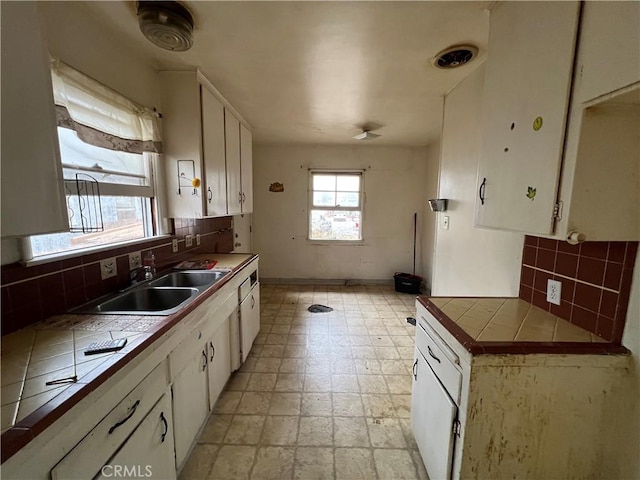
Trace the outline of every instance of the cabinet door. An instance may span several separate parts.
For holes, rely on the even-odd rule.
[[[250,292],[240,305],[241,333],[241,341],[242,363],[246,360],[254,341],[260,330],[260,284],[256,283]]]
[[[227,204],[225,158],[224,108],[220,101],[208,90],[204,86],[200,86],[202,113],[202,134],[205,177],[205,197],[207,216],[218,216],[227,214]]]
[[[213,410],[216,401],[231,373],[230,330],[229,318],[222,323],[222,324],[216,331],[208,343],[208,348],[209,364],[208,368],[209,392],[209,408]]]
[[[69,228],[63,183],[48,55],[41,36],[39,26],[38,7],[36,2],[1,2],[2,25],[1,40],[3,45],[12,45],[12,48],[3,48],[1,58],[2,108],[1,151],[2,164],[1,187],[2,220],[1,233],[4,237],[65,231]]]
[[[170,394],[165,394],[111,460],[101,469],[99,474],[96,478],[100,479],[109,478],[139,478],[143,477],[169,479],[176,479],[176,469],[174,461],[174,448]]]
[[[491,11],[489,45],[482,104],[483,114],[483,132],[480,151],[475,224],[480,226],[543,234],[553,233],[554,213],[563,148],[566,118],[574,55],[579,6],[578,2],[502,2]]]
[[[206,418],[209,410],[207,382],[207,365],[208,361],[206,345],[202,344],[200,350],[195,351],[193,356],[182,372],[177,375],[172,386],[173,400],[173,420],[175,436],[176,467],[179,470],[199,430]]]
[[[584,102],[624,87],[640,80],[640,2],[584,2],[581,22],[574,99],[579,102]]]
[[[417,348],[415,353],[416,359],[413,369],[414,379],[412,389],[411,412],[411,421],[414,437],[430,479],[450,479],[451,473],[454,444],[453,426],[457,415],[457,407],[438,380]]]
[[[241,170],[242,198],[242,213],[251,213],[253,210],[253,186],[252,163],[252,133],[244,125],[240,125],[240,148]]]
[[[226,164],[227,194],[227,206],[229,215],[233,215],[242,213],[241,205],[242,201],[242,191],[240,165],[240,124],[238,119],[229,111],[225,109],[224,113],[225,119],[225,142]]]

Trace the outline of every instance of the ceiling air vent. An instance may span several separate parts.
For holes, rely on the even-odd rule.
[[[461,45],[448,48],[437,54],[434,58],[432,62],[437,68],[446,69],[456,68],[466,64],[476,57],[478,50],[476,47],[467,45]]]
[[[138,1],[138,18],[140,30],[149,41],[164,49],[172,51],[185,51],[191,48],[193,44],[193,18],[187,9],[176,1]]]

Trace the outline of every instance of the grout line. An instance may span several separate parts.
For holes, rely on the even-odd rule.
[[[594,287],[600,289],[608,291],[612,293],[619,294],[620,292],[619,290],[615,290],[607,287],[594,284],[575,278],[574,278],[554,272],[550,271],[537,267],[523,263],[523,266],[525,266],[541,272],[560,277],[569,280],[575,281],[575,282]],[[534,286],[530,287],[535,290]]]

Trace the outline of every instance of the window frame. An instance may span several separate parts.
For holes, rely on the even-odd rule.
[[[307,242],[311,244],[356,245],[360,245],[364,244],[364,231],[363,227],[364,223],[366,198],[364,186],[365,184],[365,169],[318,168],[309,168],[308,173],[307,216]],[[357,207],[337,206],[315,206],[313,202],[313,196],[314,192],[313,185],[313,179],[315,174],[322,175],[334,175],[338,176],[345,175],[356,175],[360,176],[359,196],[359,204]],[[312,222],[311,218],[312,212],[318,210],[333,211],[337,210],[346,211],[356,211],[360,213],[360,224],[359,228],[360,238],[351,240],[331,239],[317,239],[311,238],[311,234]]]

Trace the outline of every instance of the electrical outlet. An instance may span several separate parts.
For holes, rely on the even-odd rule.
[[[101,275],[102,281],[108,278],[113,277],[117,275],[117,269],[115,256],[101,260],[100,263]]]
[[[132,270],[136,268],[138,268],[142,266],[141,256],[141,252],[139,251],[135,252],[129,253],[129,269]]]
[[[449,229],[449,225],[450,217],[448,216],[443,216],[442,225],[443,229],[447,230]]]
[[[196,246],[200,246],[201,244],[201,238],[200,234],[196,234]]]
[[[177,239],[173,239],[172,242],[172,253],[178,253],[179,248],[178,247],[178,241]]]
[[[185,247],[188,248],[192,246],[193,240],[193,235],[186,235],[185,238]]]
[[[561,286],[562,286],[561,282],[549,279],[547,283],[547,302],[557,305],[560,305],[561,293]]]

